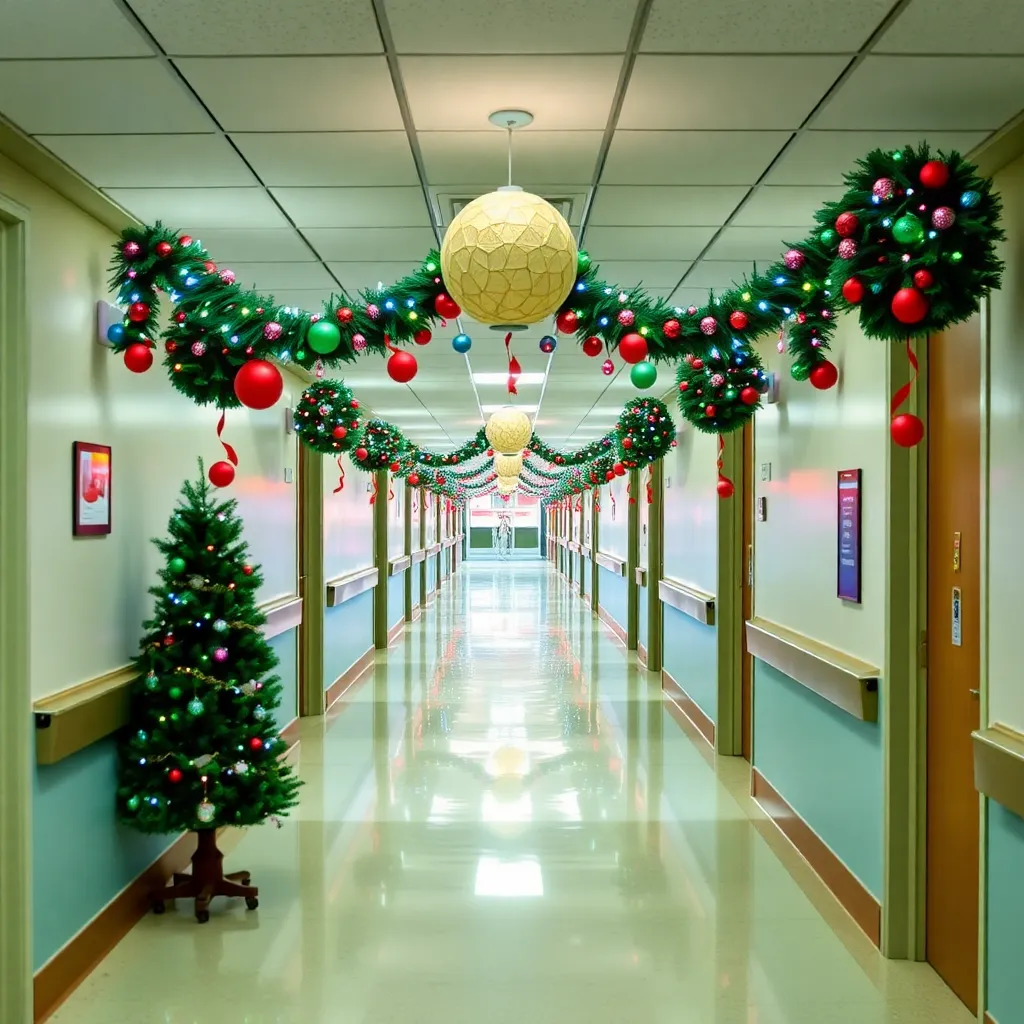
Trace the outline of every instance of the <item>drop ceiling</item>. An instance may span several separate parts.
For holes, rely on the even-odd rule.
[[[638,283],[684,307],[780,253],[782,241],[802,238],[818,205],[841,194],[842,174],[867,150],[927,140],[933,147],[969,151],[1021,112],[1024,96],[1024,23],[1015,0],[989,0],[980,7],[957,0],[807,0],[766,5],[747,0],[490,0],[287,0],[6,0],[0,10],[0,113],[142,221],[162,219],[200,238],[219,262],[282,302],[315,310],[334,290],[354,291],[405,275],[435,243],[459,201],[504,183],[506,135],[486,122],[492,109],[525,107],[536,119],[514,139],[514,178],[519,185],[569,204],[570,222],[610,282],[629,287]],[[506,366],[502,335],[464,318],[415,351],[421,370],[410,386],[392,383],[376,359],[363,359],[346,377],[368,402],[424,441],[460,441],[480,425],[480,407],[505,401],[502,383],[472,383],[471,373],[500,374]],[[514,336],[513,349],[525,371],[548,374],[545,381],[520,386],[522,404],[538,406],[537,427],[555,443],[581,442],[608,427],[632,390],[621,366],[611,378],[565,338],[550,360],[537,347],[549,323]],[[462,326],[475,340],[468,359],[454,353],[449,341]]]

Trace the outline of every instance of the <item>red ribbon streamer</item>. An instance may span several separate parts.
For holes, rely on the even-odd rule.
[[[217,436],[221,443],[228,459],[233,465],[237,466],[239,461],[236,453],[233,447],[222,439],[222,434],[225,428],[226,418],[226,411],[222,410],[216,430]]]
[[[613,487],[609,486],[609,495],[612,505],[613,516],[616,508],[616,500]]]
[[[337,459],[338,468],[340,473],[338,486],[334,489],[333,493],[337,494],[344,489],[345,473],[343,461],[343,458],[340,454]]]
[[[627,481],[626,493],[629,498],[629,504],[636,504],[636,499],[632,496],[631,487],[631,481]]]
[[[730,488],[733,487],[732,481],[722,473],[724,458],[725,443],[723,435],[719,435],[718,442],[718,457],[717,461],[718,477],[719,482],[725,482]]]
[[[916,381],[919,369],[919,363],[912,347],[912,340],[908,336],[907,343],[907,352],[908,360],[912,369],[910,380],[895,392],[891,402],[891,416],[895,416],[898,409],[910,396],[913,385]]]
[[[379,486],[376,473],[372,475],[373,491],[369,500],[370,506],[374,505],[379,493]]]
[[[389,475],[388,478],[389,491],[388,494],[388,501],[392,501],[395,497],[395,493],[393,487],[394,477]]]
[[[509,361],[508,366],[508,393],[514,395],[518,394],[516,383],[518,378],[522,371],[519,363],[515,356],[511,354],[510,347],[512,336],[512,332],[508,332],[505,337],[505,346]]]
[[[653,503],[653,465],[649,465],[649,474],[646,486],[646,493],[648,506]]]

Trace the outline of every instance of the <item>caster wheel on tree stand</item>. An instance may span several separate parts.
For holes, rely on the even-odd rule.
[[[163,900],[155,900],[152,904],[152,911],[154,914],[161,915],[165,913],[166,907]]]
[[[209,909],[201,909],[196,911],[195,914],[197,922],[201,924],[208,923],[210,916]]]
[[[248,910],[253,910],[257,909],[259,905],[259,901],[257,897],[247,897],[245,901]]]

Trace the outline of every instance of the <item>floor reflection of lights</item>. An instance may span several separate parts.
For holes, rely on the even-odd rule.
[[[479,897],[518,898],[542,897],[544,893],[543,875],[540,863],[534,857],[528,857],[506,860],[491,856],[482,856],[477,863],[474,890],[474,894]]]

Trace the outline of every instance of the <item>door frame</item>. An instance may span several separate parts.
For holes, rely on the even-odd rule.
[[[302,717],[321,715],[325,711],[324,662],[323,656],[326,583],[324,571],[323,510],[323,457],[305,444],[299,444],[298,462],[299,593],[302,600],[302,621],[299,628],[299,713]]]
[[[0,677],[8,684],[0,687],[0,800],[5,818],[0,848],[0,1018],[13,1024],[30,1024],[33,1018],[31,871],[32,851],[32,789],[30,773],[33,760],[31,717],[31,688],[28,604],[25,599],[30,582],[28,547],[28,506],[24,485],[28,471],[29,318],[27,292],[28,210],[0,193]]]

